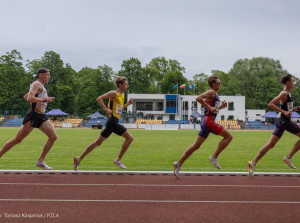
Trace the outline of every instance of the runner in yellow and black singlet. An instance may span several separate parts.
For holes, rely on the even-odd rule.
[[[118,123],[122,113],[123,109],[132,104],[133,102],[132,98],[124,105],[124,93],[128,87],[127,77],[117,76],[115,79],[115,83],[118,89],[115,91],[110,91],[102,95],[97,98],[98,103],[109,116],[108,120],[107,120],[105,129],[101,133],[99,137],[88,146],[82,154],[78,157],[74,157],[74,168],[76,172],[81,162],[84,158],[87,155],[97,147],[101,145],[112,133],[114,133],[125,138],[125,140],[123,144],[120,152],[118,156],[114,161],[117,166],[122,169],[126,169],[126,167],[121,160],[121,159],[133,140],[133,137],[127,129],[122,125]],[[109,98],[109,102],[107,108],[103,101],[103,100]]]
[[[128,130],[123,126],[119,124],[118,123],[121,116],[123,110],[124,100],[124,93],[121,93],[117,91],[117,94],[115,98],[113,99],[109,98],[109,100],[108,109],[112,110],[112,113],[108,116],[111,117],[107,120],[106,124],[106,128],[101,132],[101,136],[102,136],[107,139],[111,134],[113,132],[118,135],[120,136],[125,132]]]

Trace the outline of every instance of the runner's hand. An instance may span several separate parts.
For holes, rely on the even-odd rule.
[[[47,100],[48,103],[50,103],[56,98],[54,97],[48,97]]]
[[[217,111],[217,108],[215,107],[210,107],[210,111],[214,113],[218,112]]]
[[[288,117],[291,117],[292,112],[291,111],[287,112],[289,111],[284,111],[283,114]]]
[[[225,99],[222,103],[221,107],[219,108],[222,109],[227,107],[227,101]]]
[[[113,113],[113,110],[109,109],[108,110],[107,108],[106,113],[109,115]]]
[[[129,101],[128,100],[128,105],[131,105],[133,103],[133,99],[131,97]]]

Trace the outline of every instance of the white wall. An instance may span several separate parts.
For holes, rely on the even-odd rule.
[[[218,117],[217,115],[217,120],[221,120],[221,116],[224,115],[224,120],[227,120],[228,116],[232,115],[233,117],[234,115],[234,120],[240,120],[245,121],[245,96],[220,96],[220,98],[221,102],[225,100],[226,100],[228,105],[227,108],[220,110]],[[229,103],[232,102],[233,102],[234,106],[233,105],[233,110],[229,110]]]
[[[264,120],[266,119],[261,116],[266,113],[266,110],[249,109],[246,109],[248,118],[248,121],[253,121],[257,120],[266,121]]]

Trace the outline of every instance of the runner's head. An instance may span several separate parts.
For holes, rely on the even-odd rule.
[[[212,89],[217,92],[220,88],[221,86],[221,82],[218,76],[214,75],[213,75],[209,77],[207,81],[211,89]]]
[[[207,84],[208,83],[211,88],[214,83],[215,83],[219,84],[220,82],[219,77],[215,75],[210,76],[207,80]]]
[[[42,83],[43,84],[47,83],[49,81],[50,77],[50,70],[46,68],[40,68],[37,73],[37,75],[38,81]]]
[[[38,75],[42,73],[46,73],[50,72],[50,70],[46,68],[39,68],[36,75],[34,76],[37,78],[40,76]]]
[[[125,91],[128,87],[128,85],[127,78],[123,76],[117,76],[115,79],[115,83],[117,87],[118,88],[119,88],[123,91]]]
[[[290,74],[286,74],[282,76],[280,80],[281,83],[285,85],[285,88],[290,89],[292,89],[294,86],[293,76]]]
[[[282,84],[286,84],[286,82],[290,81],[292,79],[292,75],[290,74],[286,74],[282,76],[280,80],[280,81]]]

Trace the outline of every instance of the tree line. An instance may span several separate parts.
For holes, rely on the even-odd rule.
[[[235,62],[229,72],[214,70],[209,74],[202,73],[194,74],[191,80],[184,76],[186,69],[176,60],[163,57],[158,57],[154,58],[144,66],[138,58],[130,58],[123,61],[120,70],[115,71],[108,65],[100,65],[96,68],[84,67],[78,72],[74,70],[70,64],[64,62],[59,54],[53,51],[47,51],[40,59],[28,60],[24,62],[20,52],[13,50],[6,53],[0,57],[0,113],[9,110],[29,110],[29,104],[25,101],[23,97],[29,90],[29,86],[34,80],[33,76],[40,67],[50,68],[51,78],[46,87],[49,96],[54,96],[55,100],[48,104],[48,110],[59,108],[65,112],[81,117],[91,114],[97,110],[104,114],[101,108],[96,102],[96,98],[100,95],[116,88],[114,84],[114,77],[120,75],[128,77],[129,88],[127,92],[132,93],[159,94],[176,93],[177,89],[172,89],[176,84],[180,85],[184,84],[187,86],[194,84],[196,89],[190,90],[186,89],[185,93],[189,95],[194,94],[199,94],[209,89],[206,80],[212,73],[220,77],[222,85],[219,95],[242,95],[246,97],[246,109],[266,109],[269,102],[281,91],[283,87],[279,82],[280,77],[287,72],[281,65],[279,60],[263,57],[257,57],[250,59],[240,59]],[[300,84],[299,79],[295,77],[295,86],[292,93],[295,100],[294,104],[299,105],[300,99]],[[183,94],[183,89],[178,89],[180,94]]]

